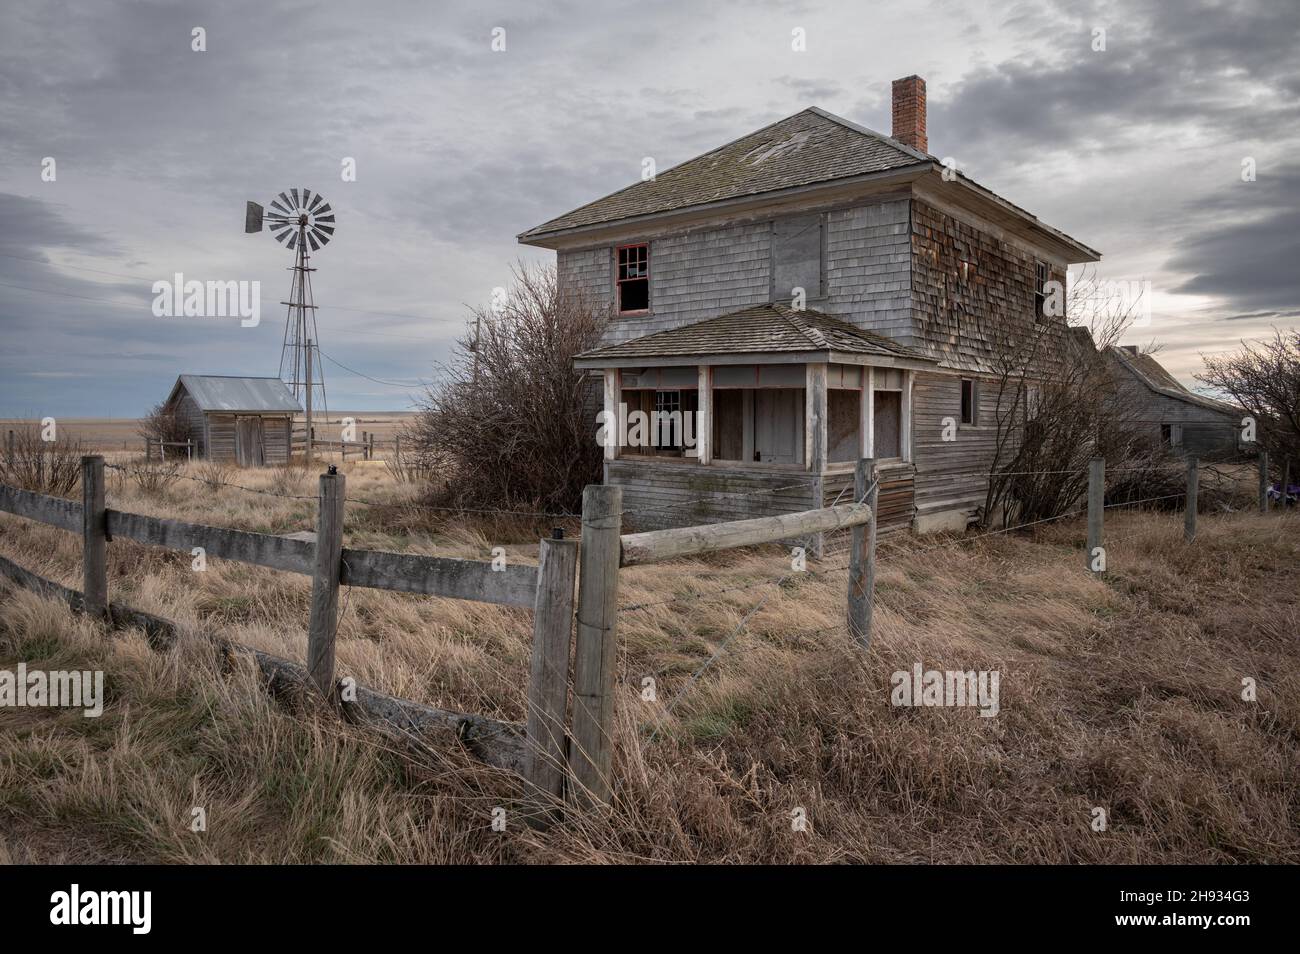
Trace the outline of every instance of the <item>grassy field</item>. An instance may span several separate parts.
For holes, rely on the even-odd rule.
[[[1181,514],[1108,513],[1109,571],[1104,581],[1084,573],[1078,521],[974,540],[896,537],[881,547],[874,645],[862,654],[844,634],[845,560],[835,556],[774,586],[791,568],[788,554],[773,547],[623,571],[621,601],[620,614],[618,784],[614,810],[540,832],[529,828],[519,782],[482,766],[444,738],[398,742],[269,700],[249,671],[223,671],[199,638],[158,655],[138,632],[109,633],[52,602],[0,586],[0,668],[104,669],[110,702],[99,720],[66,710],[0,709],[0,857],[18,861],[291,862],[1300,862],[1300,687],[1297,517],[1240,513],[1203,517],[1195,546],[1183,543]],[[430,705],[523,721],[531,616],[506,608],[359,589],[344,592],[338,651],[340,675]],[[108,547],[112,598],[298,661],[305,657],[309,579],[216,560],[195,573],[188,556],[117,540]],[[426,511],[380,464],[348,465],[348,504],[346,545],[482,558],[504,545],[511,559],[535,563],[537,538],[548,526],[474,522]],[[282,469],[224,474],[242,485],[288,495],[275,497],[183,479],[149,493],[119,471],[110,479],[110,507],[277,534],[312,528],[315,473]],[[1000,671],[1000,713],[983,719],[977,709],[892,707],[891,672],[923,668]],[[73,535],[0,514],[0,554],[69,586],[79,586],[80,540]],[[767,600],[711,667],[690,681],[761,597]],[[191,832],[191,808],[206,808],[207,831]],[[1257,701],[1242,701],[1244,677],[1258,682]],[[1091,830],[1094,808],[1106,809],[1107,831]],[[492,830],[493,808],[506,809],[506,830]],[[641,699],[646,677],[655,680],[656,702]],[[809,825],[796,832],[790,820],[801,809]],[[189,477],[215,476],[195,464]]]

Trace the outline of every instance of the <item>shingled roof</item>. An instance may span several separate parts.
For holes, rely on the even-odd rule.
[[[903,143],[815,107],[809,108],[658,174],[655,179],[640,182],[574,210],[520,234],[522,241],[559,231],[827,181],[937,161],[930,156]]]
[[[934,363],[925,353],[904,346],[890,339],[857,327],[839,318],[813,310],[795,310],[784,304],[774,303],[756,306],[580,354],[575,359],[581,366],[596,367],[600,362],[644,358],[679,357],[726,354],[750,354],[834,352],[904,359]]]
[[[1122,347],[1114,347],[1109,350],[1138,380],[1150,389],[1160,395],[1204,407],[1211,410],[1234,414],[1238,413],[1239,409],[1230,404],[1196,394],[1185,387],[1149,354],[1131,352]]]

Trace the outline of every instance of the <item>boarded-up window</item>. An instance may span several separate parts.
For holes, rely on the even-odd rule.
[[[893,458],[901,456],[900,436],[901,432],[901,392],[893,391],[874,391],[874,453],[876,458]]]
[[[820,214],[779,219],[772,222],[771,239],[771,300],[778,302],[790,302],[798,295],[796,289],[803,289],[804,300],[821,298],[824,294],[823,281],[824,218]]]
[[[803,464],[804,438],[803,426],[805,407],[805,391],[801,388],[757,389],[754,393],[755,444],[756,459],[763,462],[790,464]]]
[[[737,461],[744,461],[744,419],[745,391],[741,389],[713,390],[713,457],[718,460]]]
[[[854,461],[860,456],[860,391],[835,389],[828,392],[828,459],[833,462]]]

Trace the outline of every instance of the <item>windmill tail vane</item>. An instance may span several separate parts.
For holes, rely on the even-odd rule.
[[[336,221],[331,205],[319,194],[306,189],[293,188],[279,194],[269,202],[267,207],[252,201],[246,202],[245,232],[250,234],[268,230],[281,245],[296,253],[289,298],[281,304],[288,306],[280,363],[279,375],[289,387],[295,398],[303,403],[306,415],[306,447],[311,455],[314,404],[317,394],[328,423],[328,413],[314,302],[311,287],[310,253],[320,250],[334,236]]]

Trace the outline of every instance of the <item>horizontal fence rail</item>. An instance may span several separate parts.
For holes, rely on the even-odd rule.
[[[312,542],[268,534],[209,526],[146,516],[109,509],[106,514],[109,537],[130,539],[141,543],[189,553],[195,547],[203,548],[205,555],[305,575],[312,575],[315,547]]]
[[[853,503],[827,508],[753,519],[621,535],[620,566],[633,566],[673,559],[700,553],[769,543],[869,523],[872,517],[871,507],[865,503]]]
[[[506,565],[497,571],[489,562],[378,551],[344,549],[342,553],[343,566],[341,581],[344,585],[357,586],[531,608],[534,604],[538,575],[537,567],[526,565]]]
[[[83,528],[82,505],[62,498],[26,491],[0,484],[0,510],[79,534]]]

